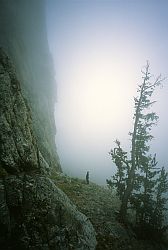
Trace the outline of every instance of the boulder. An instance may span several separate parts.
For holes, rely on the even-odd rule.
[[[76,207],[62,191],[58,188],[55,185],[48,177],[37,175],[33,176],[23,174],[16,176],[9,176],[0,180],[0,241],[1,249],[5,250],[9,249],[16,250],[22,249],[41,250],[58,249],[63,250],[76,249],[81,250],[90,249],[95,249],[96,244],[95,233],[92,225],[86,216],[79,212]]]

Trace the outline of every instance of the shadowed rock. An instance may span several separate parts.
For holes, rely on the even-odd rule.
[[[0,190],[1,194],[0,199],[1,206],[0,207],[0,243],[4,250],[9,249],[59,249],[63,250],[74,249],[95,249],[96,241],[93,227],[85,215],[79,212],[76,208],[63,192],[54,185],[52,181],[48,178],[40,176],[35,176],[22,175],[18,176],[13,176],[7,177],[3,180],[0,181]]]

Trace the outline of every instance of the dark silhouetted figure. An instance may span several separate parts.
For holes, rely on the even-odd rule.
[[[86,183],[89,184],[89,171],[87,171],[86,176]]]

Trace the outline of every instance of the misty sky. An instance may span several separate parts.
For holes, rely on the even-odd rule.
[[[114,145],[114,141],[117,137],[126,149],[129,149],[130,140],[127,132],[132,131],[133,101],[133,96],[136,96],[136,92],[137,84],[141,83],[141,70],[148,59],[151,66],[151,72],[156,76],[162,73],[163,77],[168,75],[168,1],[159,0],[129,0],[96,0],[46,0],[47,6],[47,17],[48,39],[55,66],[57,87],[57,102],[55,110],[55,115],[57,130],[56,142],[63,170],[66,173],[74,176],[85,177],[86,171],[90,170],[90,179],[101,184],[105,184],[105,180],[110,177],[115,170],[115,166],[112,162],[108,153]],[[153,108],[160,117],[159,122],[157,127],[153,128],[152,133],[156,136],[152,143],[151,153],[156,151],[160,165],[168,166],[168,135],[167,131],[168,125],[167,111],[168,103],[168,80],[164,82],[164,88],[158,89],[155,98],[158,102]]]

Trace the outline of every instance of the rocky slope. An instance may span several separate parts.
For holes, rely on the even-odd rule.
[[[163,244],[159,243],[155,241],[150,241],[138,240],[135,234],[130,226],[118,223],[116,218],[117,216],[120,203],[116,196],[114,191],[108,189],[97,185],[91,182],[88,186],[85,181],[75,178],[71,178],[63,174],[58,174],[53,176],[53,180],[60,189],[62,189],[74,203],[82,213],[84,213],[91,221],[96,231],[97,235],[97,241],[98,243],[96,249],[99,250],[157,250],[168,250],[168,242]],[[159,240],[160,239],[154,239]]]
[[[75,249],[95,249],[96,241],[95,236],[95,232],[92,225],[86,216],[79,212],[76,207],[60,189],[56,187],[54,183],[47,177],[48,165],[40,153],[33,129],[32,122],[31,113],[27,103],[22,94],[19,81],[16,76],[15,70],[8,57],[1,48],[0,51],[0,142],[0,249],[6,250],[11,249],[23,250],[28,249],[40,250],[58,249],[62,250]]]

